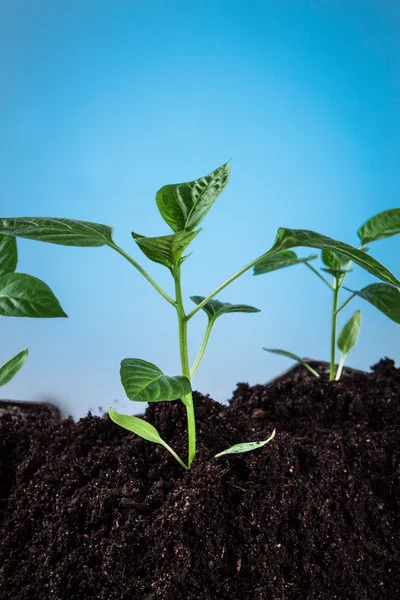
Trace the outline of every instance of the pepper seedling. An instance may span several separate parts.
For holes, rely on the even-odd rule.
[[[302,262],[321,280],[329,287],[333,297],[331,319],[330,352],[330,367],[329,380],[340,379],[347,354],[353,349],[357,342],[359,334],[361,321],[361,313],[358,309],[346,323],[337,338],[337,319],[340,312],[354,299],[358,297],[367,301],[396,323],[400,325],[400,292],[395,281],[389,281],[373,283],[358,291],[345,287],[344,282],[351,271],[351,267],[354,261],[347,255],[341,253],[339,248],[335,251],[323,247],[321,255],[322,262],[324,266],[320,269],[324,274],[317,270],[309,262],[318,256],[313,255],[304,260],[300,261],[289,250],[286,254],[286,263],[283,256],[278,267],[276,265],[276,257],[269,257],[255,266],[254,275],[269,273],[273,268],[281,268]],[[369,251],[368,244],[400,233],[400,208],[394,208],[380,213],[369,219],[359,228],[357,233],[360,241],[358,251],[365,254]],[[264,348],[266,351],[292,358],[304,366],[315,376],[319,378],[319,373],[297,355],[284,350],[272,348]],[[339,298],[342,288],[351,294],[340,304]],[[340,361],[336,371],[336,343],[341,353]],[[325,273],[333,277],[332,283],[326,279]]]
[[[222,302],[214,298],[239,277],[268,258],[276,265],[288,259],[288,248],[304,246],[339,252],[389,284],[400,286],[400,283],[390,271],[373,258],[347,244],[332,239],[311,231],[280,228],[272,248],[243,267],[206,296],[193,296],[192,300],[196,305],[190,312],[186,311],[183,300],[181,284],[182,268],[188,257],[185,253],[194,239],[200,233],[200,224],[228,183],[230,168],[227,162],[208,175],[191,182],[165,185],[156,193],[156,203],[162,217],[174,233],[150,238],[132,231],[133,240],[147,258],[162,265],[170,271],[174,287],[173,297],[160,287],[141,265],[113,241],[113,229],[106,225],[62,218],[29,217],[0,219],[0,233],[35,240],[70,246],[100,247],[105,245],[121,255],[133,266],[174,309],[177,315],[181,373],[175,376],[168,376],[156,365],[138,358],[129,358],[122,360],[120,369],[121,381],[127,396],[130,400],[142,402],[181,401],[186,408],[188,437],[188,458],[186,464],[161,437],[156,429],[146,421],[134,416],[122,415],[111,409],[109,413],[112,420],[124,428],[149,441],[164,446],[185,469],[189,469],[196,455],[196,430],[195,409],[192,392],[192,379],[203,358],[212,328],[219,317],[236,312],[253,313],[259,310],[251,306]],[[188,352],[188,323],[201,310],[205,311],[208,319],[203,341],[196,358],[191,367]],[[217,454],[217,457],[227,454],[251,451],[272,440],[272,433],[267,440],[237,444]],[[298,258],[292,251],[289,260],[299,262],[310,260]]]
[[[0,234],[0,315],[11,317],[67,317],[50,288],[42,281],[29,275],[15,272],[18,261],[16,238]],[[29,349],[25,348],[0,367],[0,386],[5,385],[16,375],[26,361]]]

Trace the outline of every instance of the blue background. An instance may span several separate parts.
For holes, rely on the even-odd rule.
[[[171,294],[170,274],[140,255],[130,236],[131,229],[149,236],[170,233],[156,209],[155,192],[164,184],[190,180],[204,175],[232,157],[232,180],[203,223],[204,230],[193,244],[194,254],[184,266],[184,295],[206,295],[235,271],[270,247],[279,226],[313,229],[357,245],[356,229],[374,213],[398,205],[400,54],[400,6],[397,1],[371,0],[170,1],[78,0],[1,0],[0,39],[1,79],[1,216],[63,216],[114,225],[116,242],[135,256]],[[19,270],[40,277],[50,285],[70,318],[57,320],[1,319],[0,362],[29,345],[30,355],[24,368],[2,392],[2,397],[53,400],[77,416],[112,405],[121,410],[141,410],[126,400],[119,379],[119,361],[126,356],[151,360],[171,375],[179,372],[176,319],[172,308],[119,256],[107,248],[77,249],[19,240]],[[244,276],[221,294],[220,300],[253,304],[263,310],[257,315],[229,315],[217,322],[207,353],[194,382],[195,387],[221,401],[229,397],[237,381],[264,382],[290,365],[286,359],[264,353],[261,346],[284,348],[305,356],[328,360],[330,291],[303,266],[260,277]],[[366,369],[385,355],[400,360],[399,327],[362,300],[352,303],[340,323],[359,307],[364,311],[360,342],[349,358],[350,365]],[[399,275],[399,237],[375,243],[373,255]],[[193,359],[201,341],[206,318],[200,314],[190,323],[190,350]],[[356,268],[349,283],[355,288],[374,280]]]

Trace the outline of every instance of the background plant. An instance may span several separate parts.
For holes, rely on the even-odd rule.
[[[133,240],[147,258],[162,265],[170,271],[172,277],[174,292],[170,295],[156,283],[143,267],[114,241],[112,228],[106,225],[62,218],[30,217],[0,219],[0,233],[7,235],[71,246],[99,247],[106,245],[126,259],[174,309],[177,316],[181,371],[180,375],[168,376],[156,365],[139,358],[129,358],[122,360],[120,369],[121,381],[128,398],[135,401],[144,402],[174,401],[180,399],[186,409],[188,429],[188,458],[186,464],[161,437],[152,425],[137,417],[120,414],[110,408],[109,414],[113,421],[147,440],[164,446],[184,468],[190,468],[196,454],[196,424],[191,381],[203,357],[212,328],[220,316],[235,312],[258,312],[256,308],[250,306],[217,301],[215,297],[240,276],[268,258],[279,268],[288,257],[288,249],[302,246],[337,252],[358,264],[386,283],[400,287],[400,281],[385,267],[364,252],[349,245],[311,231],[279,228],[273,247],[246,265],[227,279],[207,296],[193,296],[192,300],[196,305],[189,313],[185,308],[182,295],[181,281],[182,269],[188,257],[185,253],[194,239],[200,232],[199,226],[228,182],[229,176],[229,164],[224,164],[210,174],[190,182],[165,185],[156,193],[156,202],[161,215],[174,233],[150,238],[132,231]],[[188,352],[188,323],[200,310],[204,311],[208,319],[203,341],[196,358],[191,367]],[[237,444],[217,455],[249,451],[268,443],[273,435],[266,440]],[[299,258],[291,251],[291,261],[301,262],[310,260]]]
[[[15,272],[18,261],[17,245],[14,237],[0,235],[0,315],[11,317],[67,317],[50,288],[42,281],[29,275]],[[22,367],[28,355],[28,349],[25,348],[0,367],[0,386],[4,385],[10,381]]]
[[[353,349],[357,342],[359,334],[361,321],[361,313],[358,309],[351,316],[337,337],[337,321],[339,313],[355,298],[361,298],[367,301],[396,323],[400,325],[400,293],[395,284],[383,282],[373,283],[357,291],[344,286],[345,281],[352,268],[353,261],[349,257],[339,252],[323,249],[321,253],[322,262],[324,266],[318,271],[310,262],[319,256],[314,254],[300,261],[292,251],[282,252],[280,262],[274,257],[269,257],[255,265],[254,274],[258,275],[268,273],[273,270],[297,264],[302,262],[329,288],[332,294],[331,328],[330,341],[330,380],[340,379],[347,354]],[[394,208],[380,213],[367,220],[357,231],[360,242],[358,250],[365,253],[369,252],[368,244],[400,233],[400,208]],[[319,377],[319,373],[297,355],[287,351],[279,349],[265,348],[266,351],[286,356],[299,362],[304,366],[314,375]],[[341,352],[339,364],[336,371],[336,344]],[[340,292],[345,289],[349,294],[345,300],[340,303]],[[332,281],[328,281],[325,274],[332,275]]]

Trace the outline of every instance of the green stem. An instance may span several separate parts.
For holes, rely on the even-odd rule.
[[[139,264],[122,249],[114,243],[110,243],[109,246],[121,255],[142,274],[148,282],[155,288],[164,299],[168,301],[171,305],[176,306],[175,301],[163,290]]]
[[[198,354],[190,372],[190,377],[193,378],[200,364],[205,352],[210,335],[213,326],[215,322],[215,319],[209,318],[203,341]]]
[[[338,298],[340,287],[336,278],[333,290],[333,304],[332,313],[331,336],[331,350],[330,371],[329,381],[334,380],[335,376],[336,345],[337,319]]]
[[[177,461],[185,470],[188,470],[189,467],[185,464],[176,452],[165,442],[164,441],[163,445],[171,454]]]
[[[185,314],[183,303],[180,276],[180,266],[176,266],[172,271],[175,283],[176,300],[175,304],[178,317],[180,358],[183,377],[184,376],[191,380],[188,352],[187,325],[187,318]],[[192,392],[180,398],[186,408],[188,433],[188,469],[196,456],[196,426],[194,406]]]
[[[305,262],[305,265],[322,280],[331,290],[334,290],[333,286],[332,286],[326,278],[320,273],[319,273],[317,269],[316,269],[311,265],[307,262]]]
[[[346,356],[342,352],[335,379],[336,381],[340,380],[340,379],[344,365],[345,360]]]
[[[357,294],[353,293],[337,310],[336,312],[337,314],[344,309],[347,305]]]

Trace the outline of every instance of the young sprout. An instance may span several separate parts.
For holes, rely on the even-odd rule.
[[[40,280],[29,275],[15,272],[18,260],[17,246],[15,237],[0,234],[0,315],[10,317],[67,317],[58,301],[48,286]],[[16,375],[26,361],[29,349],[25,348],[0,367],[0,386],[5,385]]]
[[[303,246],[336,251],[359,264],[385,282],[397,286],[400,282],[384,266],[364,253],[348,245],[306,230],[279,229],[272,248],[246,265],[221,284],[207,296],[191,296],[195,306],[189,313],[184,306],[181,283],[182,269],[189,255],[185,254],[194,239],[200,232],[199,226],[227,184],[229,177],[229,164],[224,164],[208,175],[191,182],[163,186],[156,194],[156,201],[160,214],[172,230],[172,234],[150,238],[132,231],[132,237],[136,245],[147,258],[164,266],[171,273],[174,291],[171,295],[161,288],[139,263],[114,242],[112,228],[106,225],[62,218],[29,217],[0,219],[0,233],[7,235],[71,246],[99,247],[105,245],[124,257],[175,310],[177,318],[180,359],[180,373],[175,376],[168,376],[156,365],[139,358],[122,359],[120,371],[121,381],[127,396],[131,401],[148,402],[173,401],[180,400],[186,409],[188,437],[188,457],[185,463],[163,439],[155,428],[144,420],[137,417],[122,415],[110,408],[109,413],[111,419],[120,426],[153,443],[160,444],[172,454],[182,467],[189,470],[196,455],[196,430],[195,409],[192,392],[192,379],[202,360],[213,327],[219,317],[233,313],[256,313],[258,309],[247,305],[222,302],[214,298],[240,276],[260,264],[269,265],[269,271],[300,262],[308,262],[316,256],[300,259],[288,248]],[[201,309],[207,315],[207,323],[203,341],[194,362],[190,364],[188,349],[188,324]],[[265,440],[237,444],[217,454],[217,458],[226,454],[247,452],[263,446],[273,439],[275,431]]]
[[[361,311],[356,311],[337,336],[337,319],[339,314],[354,298],[359,297],[369,302],[396,323],[400,324],[400,294],[398,283],[392,278],[382,277],[382,273],[369,268],[368,264],[355,258],[359,259],[369,251],[368,244],[400,233],[400,208],[395,208],[377,214],[361,226],[357,232],[360,242],[358,249],[353,248],[354,254],[353,258],[349,253],[345,253],[340,245],[330,246],[326,244],[318,246],[322,249],[321,258],[324,265],[320,270],[332,276],[332,283],[309,262],[318,257],[314,254],[306,259],[298,259],[294,253],[282,253],[282,261],[278,260],[279,256],[268,258],[258,263],[254,269],[254,275],[266,273],[277,268],[289,266],[302,262],[331,289],[332,297],[331,329],[330,344],[330,380],[340,380],[346,356],[355,345],[358,339],[361,320]],[[358,291],[345,287],[344,283],[351,270],[353,261],[383,281],[371,284]],[[294,359],[305,367],[314,375],[318,377],[318,373],[298,356],[286,350],[263,348],[267,351]],[[342,288],[351,294],[340,304],[339,298]],[[341,352],[341,358],[336,372],[336,344]]]

